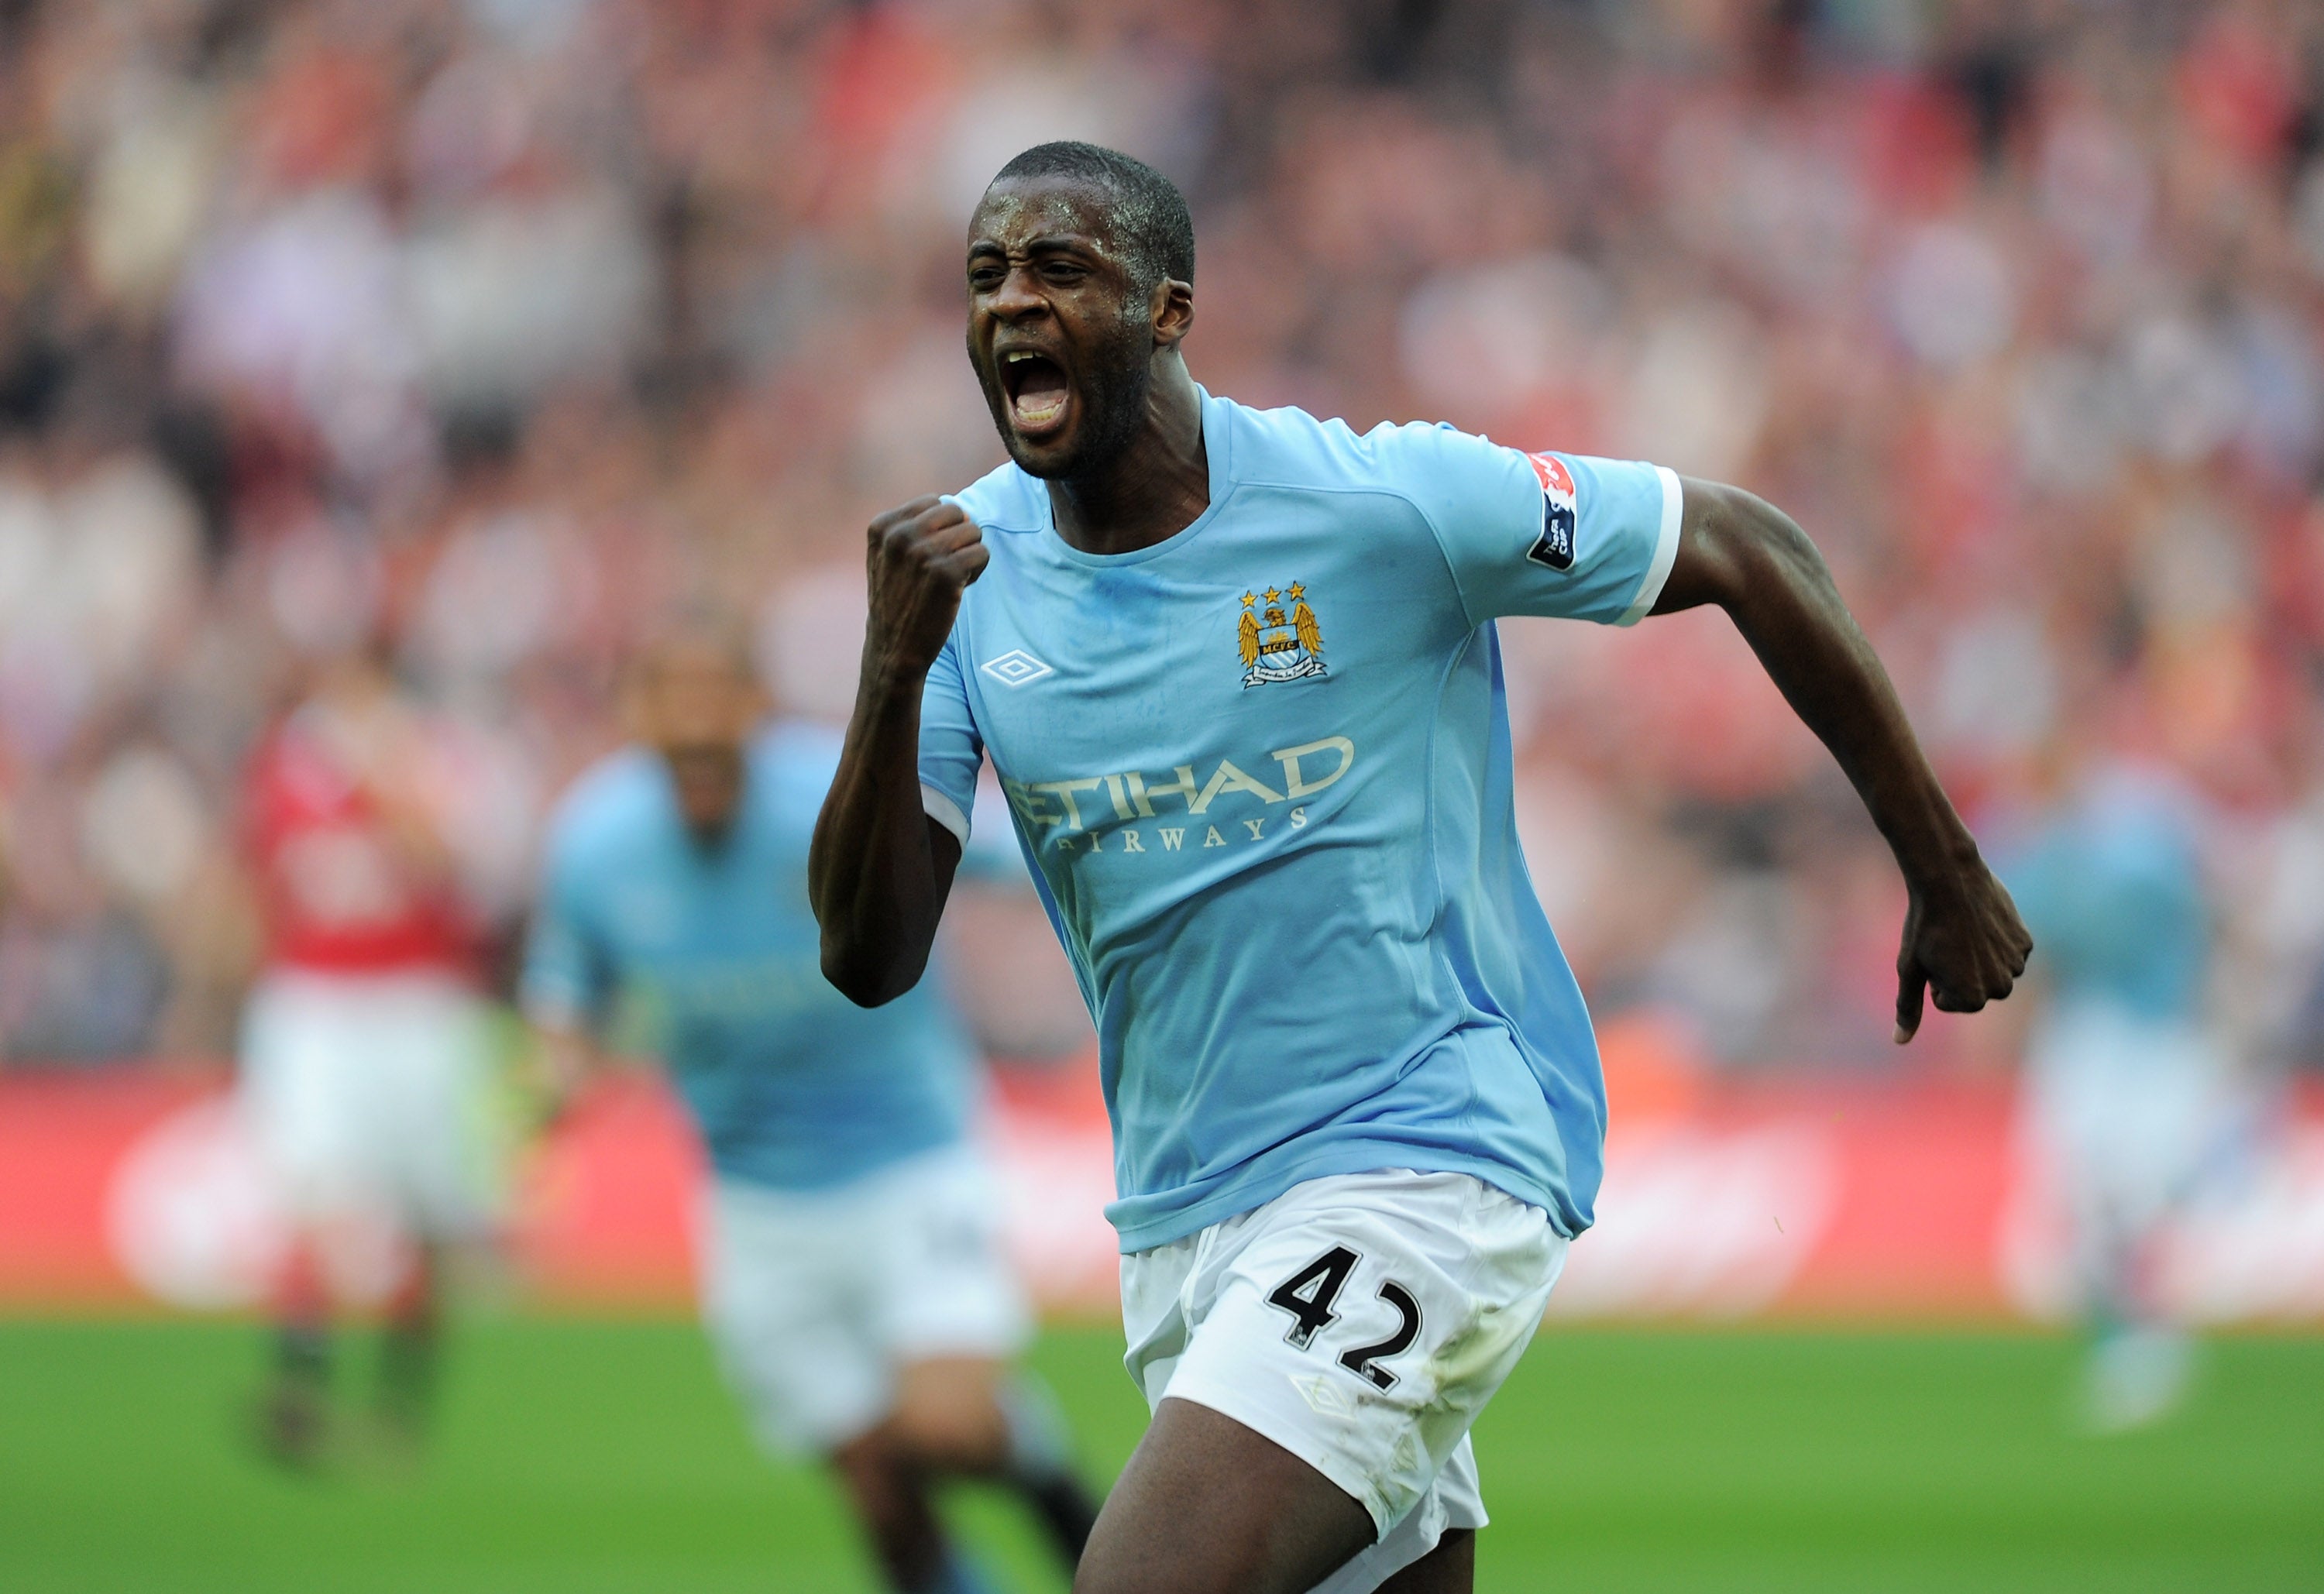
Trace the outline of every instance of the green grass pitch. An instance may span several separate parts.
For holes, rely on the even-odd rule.
[[[1590,1331],[1545,1332],[1480,1426],[1479,1447],[1495,1524],[1481,1541],[1480,1588],[1493,1590],[2324,1590],[2324,1341],[2242,1337],[2210,1345],[2195,1404],[2158,1431],[2109,1441],[2077,1437],[2062,1420],[2072,1346],[2032,1335]],[[754,1455],[690,1325],[521,1319],[470,1321],[459,1329],[435,1450],[417,1472],[301,1480],[273,1475],[243,1451],[235,1424],[260,1359],[249,1325],[171,1322],[0,1324],[0,1587],[15,1594],[196,1590],[558,1594],[865,1590],[874,1588],[832,1492],[811,1470],[772,1466]],[[1035,1357],[1074,1414],[1092,1468],[1117,1468],[1143,1425],[1110,1331],[1066,1329],[1046,1336]],[[1004,1501],[968,1494],[954,1508],[963,1531],[1005,1588],[1061,1589]]]

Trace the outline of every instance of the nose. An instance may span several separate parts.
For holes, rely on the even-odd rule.
[[[1001,281],[986,298],[987,309],[998,319],[1011,324],[1044,311],[1048,308],[1030,266],[1011,265]]]

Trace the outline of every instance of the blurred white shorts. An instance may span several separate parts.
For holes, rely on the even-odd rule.
[[[425,972],[365,975],[275,970],[253,990],[243,1018],[242,1107],[279,1196],[296,1220],[322,1222],[347,1216],[382,1217],[427,1239],[470,1239],[490,1230],[501,1193],[500,1138],[493,1131],[486,1009],[466,986],[448,975]]]
[[[1397,1170],[1309,1180],[1268,1203],[1182,1239],[1122,1258],[1122,1294],[1129,1368],[1153,1409],[1166,1397],[1186,1399],[1218,1411],[1300,1457],[1366,1506],[1380,1537],[1317,1588],[1331,1594],[1368,1590],[1432,1550],[1444,1531],[1486,1525],[1469,1429],[1532,1340],[1569,1247],[1542,1212],[1467,1175]]]
[[[699,1205],[702,1310],[717,1356],[761,1442],[778,1452],[828,1453],[875,1427],[893,1407],[898,1368],[917,1361],[955,1357],[1007,1359],[1020,1351],[1030,1337],[1030,1316],[1002,1249],[1001,1192],[976,1151],[962,1144],[922,1154],[835,1188],[799,1193],[724,1178],[706,1184]]]
[[[2228,1055],[2212,1037],[2193,1024],[2150,1018],[2104,1001],[2058,1001],[2040,1020],[2028,1042],[2024,1106],[2029,1147],[2076,1219],[2136,1230],[2153,1223],[2191,1194],[2205,1165],[2221,1147],[2231,1121]]]

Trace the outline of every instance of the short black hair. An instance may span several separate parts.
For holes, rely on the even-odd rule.
[[[1185,198],[1171,180],[1155,169],[1121,152],[1078,141],[1057,141],[1033,146],[1013,158],[994,176],[993,184],[1011,180],[1062,176],[1103,190],[1111,201],[1109,215],[1117,243],[1121,244],[1141,290],[1148,290],[1165,277],[1192,284],[1196,253],[1194,227]]]

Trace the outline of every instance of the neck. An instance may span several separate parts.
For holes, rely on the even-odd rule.
[[[1102,555],[1125,553],[1152,546],[1183,530],[1209,506],[1209,475],[1199,394],[1183,362],[1173,353],[1157,360],[1141,422],[1125,445],[1101,465],[1047,483],[1054,517],[1059,537],[1078,551]]]

